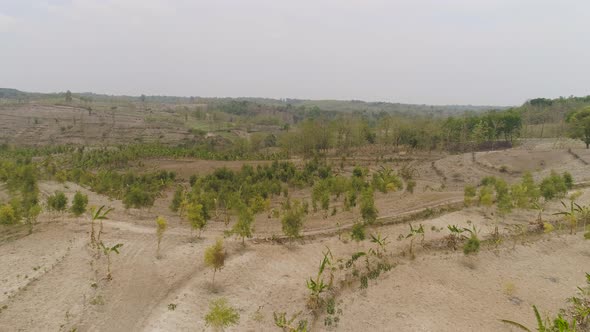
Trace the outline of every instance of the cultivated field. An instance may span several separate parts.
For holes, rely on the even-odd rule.
[[[463,188],[488,176],[495,176],[515,184],[527,170],[538,181],[552,171],[570,171],[581,192],[576,203],[590,205],[590,189],[585,189],[590,177],[590,154],[574,141],[530,140],[513,149],[452,155],[420,153],[401,155],[377,162],[368,154],[350,158],[341,166],[333,159],[334,166],[342,174],[352,174],[354,166],[363,165],[374,171],[383,166],[398,170],[410,164],[415,170],[416,187],[413,194],[404,190],[375,194],[375,204],[380,213],[377,222],[367,227],[367,234],[379,234],[389,240],[382,250],[373,241],[352,241],[349,231],[360,217],[358,210],[344,211],[341,201],[335,200],[332,206],[341,212],[331,216],[322,211],[312,212],[306,217],[301,238],[291,241],[282,236],[280,219],[268,213],[257,214],[253,237],[245,241],[232,237],[225,238],[226,262],[212,284],[213,270],[204,265],[203,254],[236,220],[225,226],[222,216],[214,216],[199,239],[191,235],[190,225],[168,209],[174,190],[169,187],[150,209],[125,209],[122,202],[97,194],[72,182],[40,181],[39,186],[42,199],[60,189],[71,199],[76,190],[88,194],[90,207],[105,205],[115,208],[104,222],[103,241],[111,245],[122,242],[120,254],[111,254],[112,280],[105,279],[107,259],[89,245],[90,220],[87,215],[76,218],[67,213],[43,212],[33,233],[28,236],[24,226],[2,226],[0,241],[0,331],[173,331],[206,330],[204,317],[211,299],[223,297],[240,313],[239,324],[226,329],[232,331],[278,331],[272,313],[286,312],[288,317],[300,313],[294,321],[307,320],[309,330],[374,331],[510,331],[511,327],[499,321],[506,318],[534,328],[536,323],[531,306],[536,305],[543,315],[556,313],[585,281],[585,273],[590,271],[590,247],[581,233],[570,234],[567,227],[549,232],[535,231],[538,211],[517,209],[506,215],[500,215],[493,209],[475,206],[465,207]],[[72,127],[65,136],[48,130],[42,123],[71,120],[71,110],[65,109],[63,115],[45,114],[40,106],[33,111],[42,124],[25,131],[3,121],[5,139],[33,140],[39,137],[101,138],[108,129],[90,134],[82,128]],[[333,310],[316,310],[310,303],[306,281],[316,276],[321,259],[328,248],[333,256],[333,288],[326,293],[333,301]],[[223,166],[238,170],[245,161],[155,160],[142,162],[148,168],[175,171],[184,182],[194,173],[205,174]],[[448,246],[448,225],[477,229],[482,242],[478,255],[467,255]],[[365,269],[364,257],[348,268],[346,262],[357,252],[369,253],[370,249],[382,251],[374,262],[387,263],[390,269],[370,278],[365,286],[357,275]],[[158,258],[155,219],[162,215],[169,221]],[[159,131],[139,119],[131,118],[116,125],[139,131]],[[558,199],[546,204],[542,218],[547,221],[558,221],[563,217],[551,215],[563,209]],[[424,237],[406,238],[410,224],[424,226]],[[291,189],[293,199],[308,197],[311,189]],[[108,114],[95,114],[96,123],[109,127]],[[172,134],[165,128],[169,139],[184,137],[182,133]],[[280,205],[281,199],[271,200],[271,209]],[[88,118],[88,112],[80,112],[78,116]],[[106,133],[106,139],[118,139]],[[252,161],[250,165],[269,163]]]

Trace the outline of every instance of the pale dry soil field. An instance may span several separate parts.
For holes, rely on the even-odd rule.
[[[367,289],[361,289],[358,278],[344,283],[345,274],[336,267],[334,284],[339,321],[337,326],[324,326],[325,310],[314,318],[307,307],[308,297],[305,280],[315,275],[324,250],[329,247],[335,259],[349,259],[353,253],[376,247],[368,241],[357,243],[349,241],[346,232],[338,232],[359,217],[357,212],[341,212],[325,219],[321,212],[313,213],[306,222],[303,240],[288,243],[273,242],[268,239],[281,234],[279,221],[263,215],[257,217],[255,237],[242,246],[241,239],[226,238],[227,261],[224,268],[218,272],[212,285],[212,270],[203,266],[204,249],[222,236],[226,226],[221,222],[211,220],[201,239],[193,239],[188,225],[166,210],[171,193],[159,199],[153,208],[144,210],[125,210],[120,201],[108,199],[71,183],[41,182],[41,193],[46,195],[60,189],[71,197],[77,189],[88,193],[91,206],[109,205],[116,208],[104,225],[102,240],[109,245],[123,243],[120,255],[112,255],[112,280],[106,280],[106,259],[89,246],[89,217],[74,218],[66,214],[43,214],[31,235],[4,227],[0,229],[0,331],[120,331],[207,331],[204,320],[210,300],[224,296],[240,313],[240,323],[228,331],[277,331],[273,321],[273,312],[301,313],[300,319],[308,319],[312,331],[334,330],[341,331],[511,331],[498,320],[511,319],[534,328],[535,323],[531,305],[536,304],[543,313],[554,314],[584,281],[584,273],[590,272],[590,241],[585,241],[581,233],[570,235],[566,232],[541,233],[507,239],[496,245],[486,242],[478,255],[466,257],[460,250],[454,251],[441,244],[448,224],[466,227],[476,224],[482,238],[487,239],[496,226],[503,235],[514,224],[528,226],[537,217],[534,211],[516,211],[503,218],[477,207],[466,208],[411,222],[425,226],[425,241],[415,241],[415,260],[408,253],[409,240],[397,240],[410,230],[406,222],[371,227],[367,233],[380,233],[390,240],[384,257],[395,266],[369,282]],[[382,222],[400,215],[462,201],[462,187],[487,175],[501,176],[515,182],[522,171],[531,169],[538,178],[552,169],[571,171],[577,181],[587,180],[590,168],[565,149],[548,146],[524,146],[513,150],[482,153],[457,155],[418,165],[418,185],[414,194],[400,192],[377,195],[376,200]],[[163,214],[170,222],[163,240],[160,259],[156,257],[155,218]],[[551,202],[544,214],[545,219],[559,218],[551,215],[560,208],[559,202]],[[583,188],[579,204],[590,204],[590,189]],[[503,173],[495,169],[505,164],[512,165],[512,173]],[[580,158],[589,158],[590,154],[576,149]],[[522,158],[532,161],[528,167]],[[295,191],[294,196],[307,194]]]

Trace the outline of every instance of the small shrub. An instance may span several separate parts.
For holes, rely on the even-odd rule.
[[[362,276],[360,279],[360,287],[361,289],[365,289],[368,288],[368,277],[366,276]]]
[[[205,316],[206,326],[212,326],[215,330],[222,330],[230,326],[238,324],[240,316],[237,310],[229,305],[227,300],[224,298],[218,298],[220,299],[212,300],[209,304],[209,312]]]
[[[565,185],[568,190],[573,188],[573,184],[574,184],[573,178],[571,174],[572,173],[566,172],[563,173],[563,178]]]
[[[18,221],[17,214],[13,207],[9,204],[6,204],[0,207],[0,224],[8,225],[17,223]]]
[[[476,191],[476,187],[472,185],[466,185],[464,189],[464,204],[468,206],[472,204],[475,198],[477,193]]]
[[[480,247],[480,241],[476,234],[472,233],[470,237],[464,245],[463,250],[464,254],[467,255],[471,254],[476,253],[479,251]]]
[[[68,200],[64,193],[60,191],[56,191],[53,195],[50,195],[47,199],[47,205],[49,210],[61,212],[66,210],[67,206]]]
[[[125,195],[122,201],[126,209],[131,208],[139,208],[143,207],[152,206],[155,200],[154,196],[147,191],[144,190],[138,186],[133,186]]]
[[[408,180],[406,184],[406,189],[409,193],[413,193],[416,185],[416,181],[412,180]]]
[[[351,230],[351,238],[357,242],[359,242],[365,240],[366,236],[365,231],[365,227],[363,223],[359,222],[358,222],[353,225],[353,226]]]
[[[88,202],[88,196],[78,191],[77,191],[74,196],[72,202],[71,210],[74,215],[79,216],[86,212],[86,210]]]

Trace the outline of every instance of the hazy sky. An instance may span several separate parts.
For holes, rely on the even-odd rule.
[[[176,0],[0,0],[0,87],[10,87],[28,91],[50,92],[70,90],[114,94],[150,94],[196,96],[251,96],[280,98],[351,99],[436,104],[488,104],[501,105],[520,104],[529,98],[590,94],[590,0],[290,0],[220,0],[200,1]]]

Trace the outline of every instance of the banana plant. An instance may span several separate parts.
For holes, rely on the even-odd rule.
[[[100,242],[99,245],[103,250],[104,255],[107,257],[107,280],[112,280],[110,255],[113,251],[117,254],[121,253],[119,251],[119,249],[124,245],[120,243],[119,243],[111,247],[106,246],[103,242]]]
[[[406,239],[409,238],[411,239],[410,244],[410,248],[409,250],[410,256],[413,256],[413,246],[414,240],[416,236],[421,235],[421,243],[423,243],[425,234],[424,228],[422,224],[417,228],[414,228],[411,223],[409,225],[410,229],[410,233],[408,233],[405,237]]]
[[[379,248],[377,252],[376,253],[377,256],[381,256],[383,253],[387,251],[386,247],[389,242],[387,240],[388,236],[382,237],[381,233],[376,233],[378,234],[371,234],[371,242],[377,244]]]
[[[532,203],[533,210],[534,209],[538,211],[537,221],[542,225],[543,224],[542,215],[545,210],[545,204],[538,201],[536,201]]]
[[[297,314],[292,315],[290,319],[287,319],[287,315],[286,312],[273,312],[273,316],[274,320],[276,326],[280,328],[284,331],[293,332],[308,332],[307,325],[307,321],[299,321],[299,323],[296,327],[293,323],[301,314],[301,312],[295,313]]]
[[[448,245],[454,249],[452,250],[456,250],[459,242],[467,238],[463,233],[469,230],[467,229],[458,227],[457,225],[448,225],[447,227],[450,232],[449,236],[448,237]]]
[[[533,304],[533,308],[537,323],[537,331],[542,332],[576,332],[576,324],[575,320],[570,323],[560,314],[552,321],[548,320],[544,322],[536,306]],[[520,323],[510,320],[501,319],[500,321],[504,323],[528,332],[532,332],[532,330]]]
[[[95,247],[97,243],[100,243],[100,237],[103,229],[103,225],[102,221],[108,219],[107,214],[115,209],[109,207],[106,211],[102,211],[106,208],[104,205],[97,210],[94,208],[91,209],[91,229],[90,240],[92,245]],[[95,223],[96,219],[100,221],[100,226],[98,234],[98,237],[95,237]]]
[[[331,274],[329,282],[325,283],[323,276],[326,267],[330,268],[331,264],[331,260],[333,257],[329,248],[323,253],[324,257],[320,263],[317,275],[315,279],[310,277],[306,282],[306,287],[310,290],[311,294],[311,299],[317,303],[319,299],[320,294],[330,287],[331,287],[333,280],[333,274]]]
[[[576,233],[577,229],[578,217],[577,213],[583,209],[576,203],[572,200],[570,202],[570,206],[568,207],[562,200],[561,203],[565,209],[564,211],[559,212],[552,214],[555,215],[561,215],[569,222],[570,226],[570,234],[572,234]]]

